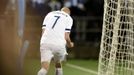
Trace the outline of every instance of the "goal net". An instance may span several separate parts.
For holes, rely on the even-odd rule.
[[[104,0],[104,13],[103,24],[103,28],[101,42],[100,51],[99,60],[98,75],[134,75],[134,0]]]

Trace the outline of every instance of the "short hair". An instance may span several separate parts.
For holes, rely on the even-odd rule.
[[[70,9],[68,7],[65,7],[61,8],[61,11],[63,11],[69,14],[71,13]]]

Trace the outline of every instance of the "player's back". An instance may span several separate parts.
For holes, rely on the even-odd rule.
[[[72,19],[67,13],[60,11],[52,11],[54,12],[50,12],[45,18],[43,24],[43,25],[47,26],[45,27],[45,31],[42,37],[41,41],[43,42],[44,41],[46,43],[55,43],[53,44],[57,43],[55,44],[59,43],[57,44],[63,44],[64,43],[65,45],[66,42],[64,37],[65,33],[65,30],[68,26],[71,19],[72,21]]]

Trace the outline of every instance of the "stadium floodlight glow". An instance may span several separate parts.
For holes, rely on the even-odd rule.
[[[101,42],[100,51],[99,60],[98,75],[134,75],[134,0],[104,0],[104,13],[103,24],[103,28]]]

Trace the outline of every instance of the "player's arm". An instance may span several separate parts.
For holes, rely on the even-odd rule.
[[[43,25],[42,28],[42,36],[45,31],[45,29],[46,25]]]
[[[45,31],[45,29],[42,29],[42,36]]]
[[[74,47],[74,43],[71,41],[70,36],[70,32],[65,32],[65,39],[67,43],[67,47],[71,48]]]
[[[66,24],[67,26],[65,30],[65,38],[67,47],[72,48],[70,47],[74,47],[74,43],[72,42],[70,38],[70,34],[73,23],[73,21],[71,17],[69,17],[68,19],[67,17]]]
[[[44,19],[43,23],[42,26],[43,24],[42,29],[42,36],[45,31],[45,30],[47,23],[48,19],[49,21],[49,16],[52,14],[48,13]]]

